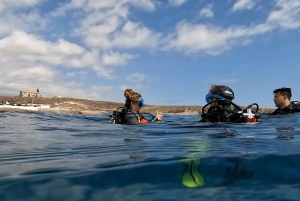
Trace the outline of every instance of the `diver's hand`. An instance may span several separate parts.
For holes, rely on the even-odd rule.
[[[162,112],[158,112],[157,110],[156,115],[156,117],[158,121],[161,121],[163,119],[162,114]]]

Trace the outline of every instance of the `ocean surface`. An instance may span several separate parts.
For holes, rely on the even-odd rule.
[[[164,121],[135,126],[125,125],[112,125],[107,114],[96,115],[41,114],[0,113],[0,201],[74,201],[119,200],[158,201],[207,200],[212,201],[223,200],[300,200],[300,114],[295,114],[284,116],[262,116],[262,122],[254,124],[239,124],[223,123],[219,124],[197,123],[198,115],[164,115]]]

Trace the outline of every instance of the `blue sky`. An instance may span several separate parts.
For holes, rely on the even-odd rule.
[[[248,105],[256,101],[261,107],[274,108],[272,90],[282,87],[291,87],[293,92],[293,100],[300,100],[300,93],[298,89],[300,85],[300,45],[300,0],[147,0],[63,0],[59,1],[45,0],[0,0],[0,72],[2,76],[0,83],[0,95],[18,95],[20,90],[34,91],[38,87],[43,97],[62,96],[122,102],[124,101],[123,91],[128,87],[141,93],[146,104],[165,105],[204,105],[207,92],[212,84],[226,84],[234,90],[236,97],[234,102],[240,105]]]

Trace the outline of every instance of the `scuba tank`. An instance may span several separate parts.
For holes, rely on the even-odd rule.
[[[243,113],[243,115],[244,119],[243,117],[244,122],[249,123],[251,123],[256,122],[256,118],[254,118],[255,114],[252,113],[251,109],[247,109],[247,113]]]
[[[121,114],[125,112],[123,112],[124,107],[118,107],[120,108],[116,108],[118,109],[114,111],[109,115],[109,117],[113,124],[120,124],[122,123]],[[120,110],[121,108],[121,112]]]
[[[300,102],[298,101],[292,101],[289,103],[292,103],[293,107],[292,105],[292,109],[299,109],[300,107]]]
[[[246,108],[246,113],[243,113],[243,121],[246,123],[253,123],[258,122],[258,120],[259,116],[257,112],[258,112],[259,107],[258,104],[254,103],[250,105]],[[256,107],[257,105],[255,114],[253,114],[251,108],[254,104]]]

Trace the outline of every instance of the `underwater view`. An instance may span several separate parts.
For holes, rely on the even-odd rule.
[[[274,116],[262,115],[260,123],[221,123],[215,124],[197,122],[199,115],[164,115],[163,121],[151,123],[144,125],[128,125],[112,124],[109,119],[109,113],[100,115],[38,114],[11,113],[0,113],[0,201],[7,201],[53,201],[136,200],[153,200],[157,201],[188,200],[299,200],[300,184],[300,114],[294,114],[282,116]]]

